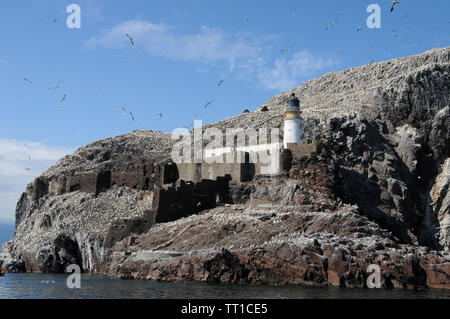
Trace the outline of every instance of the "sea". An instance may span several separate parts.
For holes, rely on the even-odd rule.
[[[81,278],[81,289],[68,289],[67,284],[68,275],[60,274],[7,274],[0,278],[0,299],[450,299],[450,291],[446,290],[408,291],[403,290],[365,289],[325,288],[296,286],[235,285],[191,283],[174,283],[147,281],[132,281],[116,279],[98,275],[83,274]]]

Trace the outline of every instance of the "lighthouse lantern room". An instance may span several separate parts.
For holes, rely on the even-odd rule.
[[[290,145],[299,145],[301,141],[302,134],[300,114],[300,102],[298,98],[297,99],[294,93],[293,93],[286,103],[286,107],[284,119],[284,138],[283,143],[285,149],[288,149]]]

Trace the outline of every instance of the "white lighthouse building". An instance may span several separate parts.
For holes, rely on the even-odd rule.
[[[286,109],[284,119],[284,138],[283,143],[285,149],[288,149],[290,144],[297,145],[301,144],[302,131],[301,127],[300,110],[300,102],[298,98],[296,98],[294,92],[289,99],[286,104]]]

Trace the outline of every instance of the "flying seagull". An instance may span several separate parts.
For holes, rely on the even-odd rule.
[[[363,29],[362,26],[357,26],[359,27],[355,30],[357,31],[361,31]]]
[[[26,78],[24,78],[24,81],[29,82],[27,83],[33,84],[33,81],[29,80]]]
[[[289,51],[289,49],[285,49],[283,50],[279,50],[284,53],[288,53]]]
[[[335,20],[335,21],[331,23],[327,28],[326,26],[326,30],[328,30],[335,26],[338,21],[339,20]]]
[[[122,115],[125,116],[126,116],[127,112],[125,107],[123,105],[119,105],[119,109],[122,111]]]
[[[4,158],[1,154],[0,156],[0,160],[4,160]]]
[[[213,103],[212,101],[208,101],[204,107],[205,110],[209,105]]]
[[[224,82],[224,80],[220,80],[218,84],[219,88]]]
[[[59,88],[59,85],[63,83],[63,81],[57,81],[59,82],[55,85],[49,88],[49,90],[54,90]]]
[[[246,20],[247,22],[249,18],[248,16],[244,16],[244,17]]]
[[[390,10],[392,12],[393,12],[395,8],[397,5],[397,4],[401,3],[397,0],[393,0],[395,1],[392,1],[392,6]]]
[[[63,103],[66,99],[67,98],[65,94],[61,100],[61,103]]]
[[[134,41],[134,39],[128,34],[126,34],[126,36],[133,46],[135,44]]]
[[[135,119],[133,113],[130,111],[129,113],[131,118],[133,121],[134,123],[135,121]]]

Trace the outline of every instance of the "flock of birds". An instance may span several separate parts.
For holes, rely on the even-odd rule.
[[[48,88],[48,90],[54,90],[58,89],[63,82],[64,81],[58,81],[56,84]],[[68,95],[64,94],[60,101],[62,103],[67,100],[67,96]],[[24,78],[24,81],[30,84],[34,84],[34,81],[30,80],[26,78]],[[20,94],[20,97],[24,100],[26,99],[25,96],[22,95],[24,94]]]
[[[390,12],[393,12],[398,4],[401,3],[397,0],[393,0],[395,1],[392,1],[392,6],[391,4]],[[335,26],[338,22],[338,20],[335,20],[329,25],[324,29],[329,30]],[[362,31],[363,29],[363,27],[361,25],[357,27],[356,31]],[[405,17],[407,17],[408,13],[406,10]],[[320,0],[316,0],[316,2],[320,3]]]
[[[129,116],[132,121],[135,122],[135,118],[134,114],[132,110],[128,110],[124,105],[119,105],[120,110],[124,116]],[[207,101],[203,108],[203,110],[201,113],[193,114],[195,117],[203,114],[212,103],[213,105],[213,101]],[[135,41],[133,36],[127,33],[125,36],[132,46],[135,46]],[[59,88],[63,81],[58,81],[57,83],[49,88],[49,90],[55,90]],[[392,13],[400,2],[398,0],[394,0],[390,10]],[[326,27],[326,31],[332,29],[338,22],[338,20],[336,20]],[[62,103],[67,100],[67,95],[64,94],[60,101]],[[218,87],[221,87],[225,80],[220,80],[218,83]],[[25,81],[30,84],[35,83],[31,80],[24,78]],[[289,53],[289,49],[282,49],[281,52],[284,53]],[[163,113],[161,112],[157,114],[160,119],[164,118],[163,117]],[[358,26],[356,31],[360,31],[363,30],[362,26]],[[249,16],[244,16],[244,18],[248,23],[249,19]],[[182,127],[188,128],[192,127],[192,123],[191,125],[186,125]],[[393,34],[395,37],[397,30],[393,30]],[[343,51],[343,48],[338,48],[338,51]],[[21,97],[22,99],[26,99],[22,94]],[[317,3],[320,3],[320,0],[316,0]],[[56,21],[56,19],[53,19],[54,24]],[[183,23],[184,23],[184,19],[181,19]],[[276,83],[273,83],[275,88]]]
[[[125,117],[128,114],[133,122],[135,122],[135,118],[133,112],[131,111],[127,111],[125,107],[122,105],[118,106],[122,112],[122,113]],[[204,114],[204,113],[208,106],[212,104],[214,102],[210,101],[207,101],[203,109],[204,111],[198,114],[193,114],[194,117]],[[125,34],[126,37],[132,46],[136,45],[135,44],[134,38],[130,35],[129,34]],[[187,124],[183,126],[181,126],[188,129],[192,128],[193,124]],[[224,80],[220,80],[217,87],[221,87],[224,82]],[[161,120],[163,117],[163,113],[161,112],[157,114]],[[246,16],[247,21],[248,20],[248,16]],[[184,23],[184,20],[181,21]]]
[[[132,122],[136,122],[135,116],[132,110],[122,105],[117,106],[124,116],[129,116]],[[207,101],[203,107],[202,112],[197,114],[193,114],[194,117],[204,114],[210,105],[213,104],[213,101]],[[133,36],[127,33],[124,35],[133,47],[136,43]],[[397,0],[393,0],[391,5],[390,12],[394,11],[401,2]],[[59,81],[54,85],[48,89],[53,91],[59,89],[63,81]],[[335,20],[327,26],[325,30],[329,30],[335,27],[339,20]],[[67,99],[67,95],[65,93],[60,100],[60,103],[64,103]],[[217,85],[219,88],[223,86],[225,80],[220,80]],[[161,119],[163,119],[164,113],[160,112],[156,115]],[[31,80],[26,78],[23,80],[30,84],[35,83]],[[363,30],[363,26],[359,26],[355,29],[358,32]],[[282,49],[281,52],[284,53],[289,53],[290,49]],[[397,30],[393,30],[391,35],[396,36],[398,31]],[[249,16],[244,16],[244,18],[248,23],[249,19]],[[185,125],[186,128],[192,127],[192,123],[191,125]],[[343,51],[343,48],[337,48],[338,51]],[[21,98],[25,100],[25,97],[21,94]],[[320,3],[320,0],[315,0],[316,3]],[[57,19],[53,19],[54,24]],[[180,21],[184,23],[184,18]],[[273,83],[275,88],[276,83]],[[404,15],[407,16],[408,12]],[[0,161],[2,158],[0,156]],[[295,14],[292,15],[295,16]]]
[[[22,154],[24,155],[24,159],[26,160],[30,160],[32,159],[31,155],[27,155],[26,153]],[[6,159],[5,156],[1,155],[0,156],[0,161],[2,161]],[[25,169],[26,171],[30,171],[33,169],[26,167]],[[25,143],[25,147],[30,148],[26,145]]]

